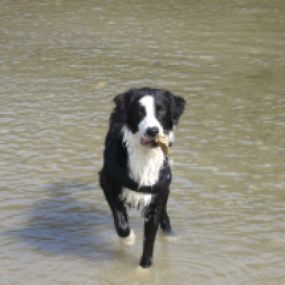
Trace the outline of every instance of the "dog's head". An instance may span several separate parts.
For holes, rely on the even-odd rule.
[[[142,88],[140,89],[132,89],[115,97],[114,100],[116,106],[115,110],[116,118],[120,118],[120,121],[125,124],[130,131],[139,137],[141,144],[151,146],[155,137],[164,135],[164,134],[169,136],[171,141],[173,137],[173,127],[178,124],[179,119],[184,110],[185,104],[185,100],[181,97],[173,95],[171,92],[162,89]]]

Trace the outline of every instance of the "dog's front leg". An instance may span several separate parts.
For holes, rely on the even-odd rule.
[[[161,218],[163,207],[162,209],[161,205],[156,205],[155,203],[149,206],[152,208],[150,208],[148,213],[145,219],[144,230],[144,231],[143,253],[140,261],[140,265],[144,268],[150,267],[152,264],[152,260],[154,245],[156,235],[158,227]]]
[[[169,235],[173,233],[172,231],[172,227],[170,221],[170,219],[167,212],[167,203],[169,191],[169,189],[168,189],[165,200],[164,205],[162,211],[160,223],[161,228],[165,234]]]

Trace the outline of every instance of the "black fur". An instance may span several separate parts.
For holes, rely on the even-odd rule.
[[[146,95],[154,96],[155,102],[156,117],[162,126],[165,133],[167,133],[173,129],[174,125],[178,124],[179,118],[184,110],[185,102],[183,98],[174,95],[169,91],[161,89],[143,88],[139,89],[132,89],[122,94],[117,95],[114,99],[115,107],[111,115],[109,129],[105,140],[104,161],[103,167],[100,173],[100,183],[113,214],[115,227],[117,232],[120,237],[127,237],[130,233],[127,210],[125,203],[119,198],[123,187],[137,192],[154,194],[151,203],[144,212],[145,217],[143,253],[139,264],[143,267],[151,266],[152,260],[154,241],[159,223],[163,231],[167,233],[171,232],[171,226],[166,207],[169,191],[169,186],[171,182],[171,171],[167,158],[164,162],[164,165],[160,171],[159,179],[155,185],[145,186],[139,186],[137,182],[130,178],[128,172],[128,154],[126,146],[123,142],[122,129],[125,125],[135,134],[138,130],[138,124],[145,115],[144,110],[138,103],[139,99]]]

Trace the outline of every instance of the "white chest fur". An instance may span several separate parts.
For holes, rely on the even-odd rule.
[[[133,133],[125,127],[123,130],[123,140],[126,145],[128,153],[128,168],[130,177],[136,181],[141,186],[149,186],[153,185],[158,181],[160,169],[162,168],[164,160],[164,156],[162,150],[159,148],[149,148],[145,146],[141,145],[139,136]],[[148,205],[151,201],[152,195],[150,194],[137,193],[128,189],[124,189],[122,193],[122,197],[126,202],[132,206],[137,207],[144,207]]]

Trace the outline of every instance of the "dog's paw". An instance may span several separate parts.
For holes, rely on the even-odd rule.
[[[165,222],[163,223],[162,221],[161,226],[161,228],[162,232],[166,235],[172,235],[174,233],[172,227],[169,222]]]
[[[120,242],[124,245],[130,245],[134,244],[135,240],[135,235],[133,230],[131,228],[130,233],[127,237],[120,237]]]
[[[151,267],[152,265],[152,258],[150,258],[142,257],[139,264],[141,268],[146,269]]]
[[[174,231],[172,229],[171,231],[167,231],[163,232],[163,238],[167,240],[168,241],[175,242],[179,241],[181,237]]]
[[[173,232],[173,230],[170,226],[169,228],[165,228],[163,229],[162,227],[162,232],[164,236],[175,236],[176,234],[174,230]]]
[[[151,268],[152,268],[151,266],[147,267],[143,267],[140,265],[138,265],[137,270],[138,273],[141,274],[145,275],[146,276],[150,276],[151,272]]]

